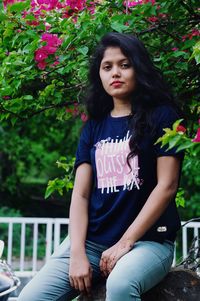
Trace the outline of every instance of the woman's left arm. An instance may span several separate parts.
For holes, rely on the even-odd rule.
[[[113,246],[102,253],[100,264],[100,268],[106,277],[110,273],[118,259],[131,250],[134,244],[134,243],[140,239],[153,225],[159,218],[165,210],[172,199],[176,193],[178,185],[179,177],[180,163],[180,159],[174,156],[163,156],[157,158],[157,184],[149,196],[145,204],[140,212],[136,218],[126,231],[119,241]]]

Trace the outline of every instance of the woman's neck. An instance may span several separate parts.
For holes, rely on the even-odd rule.
[[[114,107],[111,112],[111,116],[114,117],[120,117],[127,116],[131,114],[131,104],[129,103],[114,103]]]

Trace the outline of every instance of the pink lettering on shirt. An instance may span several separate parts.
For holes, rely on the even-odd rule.
[[[103,193],[107,193],[118,192],[121,185],[124,190],[131,190],[134,188],[140,189],[141,182],[138,177],[139,166],[138,165],[138,156],[135,156],[129,160],[130,166],[129,168],[127,161],[127,157],[130,151],[129,143],[130,137],[128,131],[127,134],[123,139],[113,139],[109,138],[102,140],[96,144],[96,148],[95,157],[97,173],[97,186],[101,191]]]

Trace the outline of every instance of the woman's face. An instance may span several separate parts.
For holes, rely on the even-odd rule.
[[[129,61],[129,59],[124,55],[119,47],[108,47],[105,51],[102,61],[101,61],[99,73],[102,84],[106,92],[116,100],[130,101],[132,92],[135,90],[136,85],[135,72]]]

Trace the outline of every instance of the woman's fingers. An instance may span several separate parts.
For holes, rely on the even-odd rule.
[[[91,289],[92,275],[92,269],[88,274],[88,275],[77,277],[69,277],[71,286],[75,288],[75,289],[80,291],[81,292],[85,292],[90,293]]]
[[[104,276],[106,277],[107,275],[107,259],[104,257],[102,257],[100,261],[100,269]]]
[[[79,258],[74,258],[74,257],[70,259],[69,276],[70,285],[77,290],[88,293],[91,287],[92,277],[92,268],[86,256]]]
[[[73,277],[69,276],[70,285],[73,287],[75,287]]]
[[[107,277],[112,270],[115,265],[117,260],[115,256],[105,257],[103,255],[100,261],[100,269],[105,277]]]
[[[91,277],[89,276],[87,277],[85,277],[84,280],[84,291],[85,291],[89,294],[91,290]]]

